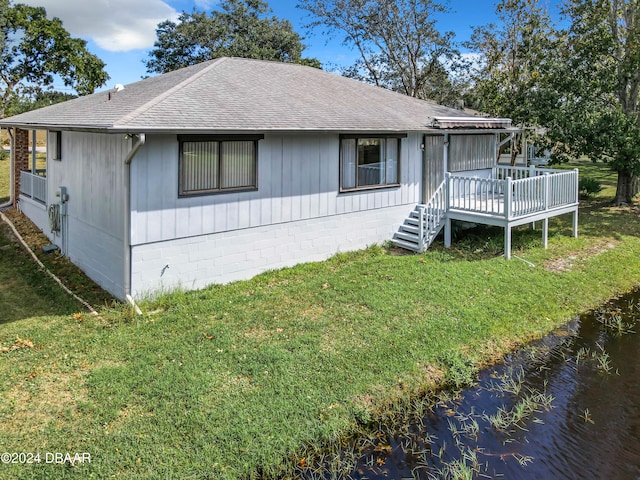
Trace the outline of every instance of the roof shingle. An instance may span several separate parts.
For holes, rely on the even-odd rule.
[[[101,92],[0,120],[0,126],[16,126],[26,128],[53,128],[86,129],[119,132],[163,132],[278,131],[406,131],[431,129],[432,118],[438,116],[466,116],[463,112],[406,96],[310,67],[293,64],[224,57],[127,85],[122,91]]]

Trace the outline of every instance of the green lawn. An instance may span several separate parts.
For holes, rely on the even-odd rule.
[[[471,364],[482,365],[520,344],[543,335],[579,313],[640,283],[640,225],[637,207],[609,208],[605,191],[581,209],[580,239],[570,238],[570,217],[551,221],[548,250],[541,249],[540,232],[521,227],[513,232],[514,260],[501,258],[502,231],[484,228],[454,242],[454,249],[445,250],[439,241],[423,255],[406,255],[379,247],[336,256],[327,261],[266,273],[253,279],[194,292],[169,294],[142,305],[146,315],[134,318],[126,307],[103,309],[101,319],[78,313],[79,308],[48,287],[33,291],[28,283],[7,295],[4,281],[0,282],[0,312],[9,303],[22,305],[21,312],[0,326],[0,378],[0,435],[3,451],[91,453],[91,462],[77,465],[0,465],[0,478],[267,478],[290,473],[300,461],[303,449],[333,443],[364,424],[426,392]],[[0,272],[23,268],[16,277],[36,275],[11,246],[12,255],[0,255]],[[40,300],[48,315],[28,308]]]
[[[4,204],[9,200],[10,192],[10,161],[8,157],[4,159],[0,158],[0,204]]]
[[[70,314],[80,310],[79,306],[68,297],[62,294],[62,290],[51,280],[35,267],[32,259],[14,242],[9,241],[9,228],[0,220],[0,337],[5,341],[4,331],[8,328],[9,323],[28,319]]]

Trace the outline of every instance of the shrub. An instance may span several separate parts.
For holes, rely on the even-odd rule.
[[[597,194],[602,190],[602,186],[598,180],[591,178],[581,178],[579,181],[579,193],[581,197],[587,199]]]

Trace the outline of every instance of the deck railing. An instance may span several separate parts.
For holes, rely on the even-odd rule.
[[[473,177],[448,174],[449,208],[469,212],[503,217],[509,219],[527,216],[559,207],[578,204],[578,170],[562,171],[548,169],[498,166],[493,168],[491,178]]]
[[[443,181],[427,203],[418,207],[419,215],[419,250],[422,251],[429,247],[429,246],[442,227],[447,210],[446,182]]]
[[[448,180],[449,202],[449,208],[458,209],[476,213],[491,214],[501,214],[504,210],[501,200],[504,195],[504,181],[492,178],[460,176],[449,175]]]
[[[41,203],[46,204],[47,198],[47,188],[46,177],[36,175],[26,171],[20,171],[20,193]]]

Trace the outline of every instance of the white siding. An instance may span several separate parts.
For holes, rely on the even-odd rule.
[[[71,260],[81,268],[95,281],[109,292],[120,298],[124,295],[124,160],[132,144],[122,135],[112,135],[63,131],[62,136],[62,160],[47,159],[48,204],[59,203],[60,199],[55,194],[60,186],[66,187],[68,192],[67,215],[63,228],[63,236],[56,236],[54,240]]]
[[[291,222],[165,241],[132,247],[132,293],[137,299],[154,292],[171,290],[177,288],[190,289],[201,288],[213,283],[222,283],[249,278],[266,270],[294,265],[298,263],[323,260],[340,251],[356,250],[389,239],[413,208],[405,206],[396,207],[300,220]]]
[[[420,134],[411,134],[402,141],[400,187],[339,194],[339,134],[267,134],[259,143],[258,170],[258,190],[253,192],[227,193],[178,199],[178,144],[176,136],[148,135],[146,144],[132,161],[132,219],[131,234],[132,245],[144,244],[318,218],[413,204],[419,201],[421,166]]]
[[[19,201],[19,210],[32,221],[37,227],[41,229],[46,236],[51,240],[54,240],[54,235],[50,232],[49,221],[46,207],[40,203],[22,195],[21,194]]]
[[[490,168],[494,166],[496,162],[496,138],[495,134],[470,135],[457,135],[453,134],[449,136],[449,153],[448,166],[450,172],[458,172],[476,170]]]

